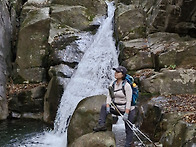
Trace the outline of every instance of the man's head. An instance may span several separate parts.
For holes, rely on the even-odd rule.
[[[118,66],[120,67],[114,68],[112,69],[114,70],[118,73],[122,73],[123,77],[124,78],[125,78],[127,71],[127,69],[123,66]]]

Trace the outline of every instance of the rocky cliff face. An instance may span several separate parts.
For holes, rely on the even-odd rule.
[[[85,50],[78,46],[76,42],[87,33],[90,34],[95,33],[100,23],[93,24],[94,18],[103,17],[106,13],[106,4],[103,0],[97,1],[91,0],[93,1],[52,1],[44,0],[40,1],[32,0],[27,0],[21,7],[19,28],[17,39],[16,50],[13,50],[15,57],[13,64],[13,68],[11,77],[13,81],[8,88],[10,92],[9,97],[9,107],[12,117],[23,117],[30,113],[36,113],[30,108],[34,107],[38,108],[36,114],[35,119],[39,113],[39,118],[43,118],[47,122],[52,123],[55,118],[56,112],[63,90],[73,73],[76,66],[80,61],[85,51]],[[39,89],[39,87],[44,85],[45,91],[47,83],[49,83],[45,96],[41,95],[37,98],[34,97],[32,92],[34,88]],[[16,89],[21,89],[26,86],[27,88],[22,91]],[[16,95],[13,95],[14,88],[15,86]],[[10,4],[20,2],[16,0]],[[16,106],[12,104],[20,105],[20,109]],[[28,103],[28,101],[30,98],[33,102]],[[29,109],[25,106],[26,102],[29,107]],[[61,88],[56,91],[56,87]],[[23,94],[26,93],[26,98]]]
[[[137,75],[141,84],[141,91],[145,92],[149,92],[150,89],[153,90],[149,93],[170,94],[189,93],[196,94],[195,83],[195,59],[196,54],[195,47],[195,41],[194,34],[196,26],[195,15],[196,12],[195,7],[195,1],[185,1],[181,0],[173,1],[162,0],[148,1],[132,1],[131,5],[124,1],[118,5],[116,12],[116,29],[117,39],[119,42],[119,46],[121,51],[119,61],[129,69],[130,73],[134,73],[138,70]],[[148,77],[144,76],[146,69],[154,69],[155,71]],[[183,70],[188,72],[184,72],[187,77],[192,77],[189,79],[186,78],[181,74],[177,74]],[[148,78],[151,85],[143,85]],[[160,79],[156,82],[154,80],[160,74]],[[184,87],[182,86],[190,83],[189,88]],[[189,11],[185,11],[185,7],[191,10]],[[179,79],[177,81],[178,75],[179,75]],[[144,87],[148,88],[149,90],[145,89]],[[123,23],[124,20],[127,23]],[[191,74],[189,71],[191,68]],[[161,86],[163,82],[163,88]]]
[[[118,6],[116,12],[116,32],[117,40],[119,41],[120,55],[119,59],[122,64],[128,68],[130,74],[133,74],[140,88],[140,101],[138,106],[140,119],[138,122],[141,126],[142,130],[155,140],[160,141],[165,146],[191,146],[195,144],[194,137],[195,133],[191,133],[195,125],[195,108],[193,108],[195,104],[195,96],[196,92],[195,81],[196,76],[195,73],[196,46],[195,31],[196,26],[195,15],[196,12],[195,1],[186,1],[182,0],[170,1],[165,0],[143,1],[144,0],[128,2],[122,0]],[[157,95],[151,101],[152,95]],[[165,95],[165,97],[160,98],[159,95]],[[190,135],[183,135],[183,131]],[[185,11],[186,8],[191,11]],[[122,23],[124,19],[126,23]],[[182,96],[179,94],[186,94]],[[151,96],[147,96],[149,93]]]
[[[0,4],[0,20],[1,18],[0,25],[0,119],[4,119],[7,118],[8,114],[8,108],[6,94],[6,86],[7,78],[9,74],[10,71],[9,70],[11,63],[11,39],[12,29],[10,16],[9,7],[8,8],[9,4],[7,0],[5,1],[1,1]]]

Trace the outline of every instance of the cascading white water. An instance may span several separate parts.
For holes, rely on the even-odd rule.
[[[77,105],[81,100],[85,98],[93,95],[106,94],[107,92],[107,87],[110,83],[112,81],[114,72],[112,72],[112,68],[118,66],[118,57],[114,39],[113,38],[113,25],[112,23],[114,15],[115,7],[112,2],[106,2],[108,6],[108,16],[101,24],[94,38],[92,43],[86,51],[75,72],[67,86],[63,94],[57,114],[54,126],[54,130],[50,132],[46,133],[41,137],[39,136],[34,138],[33,141],[37,139],[39,143],[34,146],[47,146],[55,147],[53,146],[64,147],[67,143],[67,129],[68,121],[70,117],[73,113]]]
[[[111,81],[113,76],[112,71],[112,67],[117,66],[118,63],[116,50],[115,43],[112,36],[113,36],[112,22],[115,8],[112,3],[108,3],[108,16],[105,20],[101,25],[95,37],[93,42],[85,53],[83,57],[78,66],[76,73],[72,76],[71,80],[67,86],[62,98],[55,122],[55,126],[54,130],[58,133],[65,132],[67,124],[67,119],[73,112],[78,103],[84,98],[94,95],[101,94],[105,94],[106,88]]]

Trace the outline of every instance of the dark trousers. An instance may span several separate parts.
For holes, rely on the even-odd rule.
[[[125,123],[125,128],[126,136],[126,140],[125,147],[130,147],[133,139],[133,132],[129,126],[128,126],[126,122]],[[99,122],[100,125],[104,125],[106,120],[107,114],[106,108],[106,104],[103,104],[101,108]],[[135,116],[135,108],[134,110],[130,111],[128,116],[128,120],[133,123]],[[118,115],[119,117],[119,113],[114,109],[110,107],[110,113],[116,115]],[[121,114],[123,114],[126,112],[121,112]]]

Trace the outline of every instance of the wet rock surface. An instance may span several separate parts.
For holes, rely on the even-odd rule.
[[[44,121],[50,124],[53,124],[56,116],[56,113],[58,109],[59,104],[65,88],[70,79],[68,78],[62,78],[57,76],[53,76],[48,85],[47,90],[44,97],[44,112],[43,116]]]

